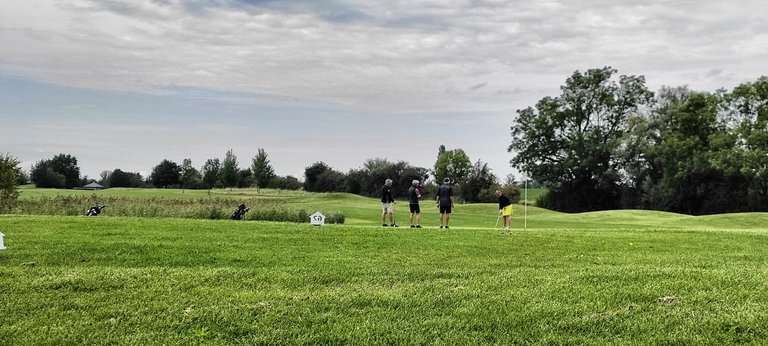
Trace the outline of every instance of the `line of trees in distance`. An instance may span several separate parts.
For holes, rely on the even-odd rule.
[[[513,177],[507,177],[507,181],[502,184],[497,176],[493,174],[487,164],[478,159],[474,164],[462,149],[447,150],[442,144],[438,149],[435,165],[432,169],[414,166],[404,161],[393,162],[382,158],[367,159],[361,167],[344,172],[335,170],[323,162],[316,162],[305,168],[303,181],[290,175],[282,176],[276,175],[265,150],[260,148],[247,167],[242,167],[234,150],[228,150],[223,159],[213,158],[206,160],[200,169],[194,168],[191,159],[185,159],[179,164],[166,158],[153,168],[150,175],[146,178],[135,172],[129,172],[118,169],[102,172],[98,180],[80,176],[76,157],[68,154],[62,154],[37,162],[30,171],[30,181],[42,188],[75,188],[93,181],[107,187],[145,187],[199,189],[248,187],[296,190],[303,189],[310,192],[346,192],[367,196],[378,196],[386,179],[393,179],[393,195],[397,198],[405,198],[413,180],[419,180],[427,193],[437,190],[437,182],[448,176],[452,181],[459,199],[466,202],[496,202],[495,189],[503,190],[514,201],[519,200],[519,189],[514,185]]]
[[[138,173],[124,172],[118,169],[111,171],[102,172],[100,182],[109,187],[135,187],[148,186],[162,188],[204,189],[219,188],[244,188],[248,187],[296,190],[301,188],[301,183],[296,177],[276,175],[265,150],[261,147],[246,168],[241,167],[237,156],[232,149],[228,150],[223,159],[213,158],[206,160],[200,169],[195,168],[189,158],[184,159],[180,165],[171,160],[165,159],[153,168],[149,176],[144,180]]]
[[[768,211],[768,77],[763,76],[752,82],[742,83],[730,91],[702,92],[683,87],[664,87],[655,94],[648,89],[642,76],[615,76],[617,71],[609,66],[571,74],[562,87],[560,96],[542,98],[533,106],[518,110],[518,116],[511,129],[512,140],[508,150],[515,155],[511,162],[514,167],[549,187],[549,192],[537,201],[546,208],[570,212],[612,209],[649,209],[691,214],[706,214],[732,212]]]
[[[385,179],[393,179],[392,195],[396,198],[405,198],[413,180],[419,180],[427,198],[434,198],[439,182],[446,177],[451,179],[457,198],[461,201],[470,203],[483,202],[496,202],[495,190],[500,190],[507,194],[514,203],[520,200],[520,191],[514,181],[514,177],[510,176],[503,182],[493,173],[486,163],[478,160],[473,164],[467,154],[461,149],[447,150],[444,145],[439,145],[435,166],[431,169],[413,166],[404,161],[393,162],[386,159],[377,158],[367,160],[359,169],[352,169],[345,173],[334,169],[323,162],[317,162],[306,168],[303,189],[307,191],[320,192],[342,191],[365,196],[380,196]]]

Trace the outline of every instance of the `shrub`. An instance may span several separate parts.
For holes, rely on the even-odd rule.
[[[20,175],[19,162],[15,157],[6,154],[0,157],[0,213],[4,213],[13,209],[17,202],[19,194],[17,187],[18,180]]]

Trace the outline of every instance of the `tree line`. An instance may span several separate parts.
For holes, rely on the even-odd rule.
[[[222,159],[215,158],[207,159],[201,168],[194,168],[191,159],[185,159],[179,164],[166,158],[155,166],[147,178],[138,173],[117,169],[101,172],[99,180],[81,176],[76,157],[68,154],[58,154],[51,158],[38,161],[31,169],[29,179],[39,188],[76,188],[91,182],[97,182],[106,187],[145,187],[199,189],[249,187],[294,190],[303,189],[310,192],[345,192],[367,196],[378,196],[385,179],[394,180],[393,195],[397,198],[405,198],[413,180],[420,180],[427,193],[437,189],[436,181],[448,177],[453,181],[458,198],[465,202],[496,202],[495,189],[503,190],[516,202],[519,198],[519,190],[509,178],[502,184],[497,176],[493,174],[487,164],[478,159],[474,164],[462,149],[447,150],[444,145],[439,145],[435,166],[431,169],[414,166],[404,161],[391,161],[380,158],[366,160],[361,167],[344,172],[335,170],[323,162],[316,162],[305,168],[303,181],[290,175],[282,176],[276,175],[265,150],[260,148],[246,167],[242,167],[237,156],[231,148]]]
[[[615,76],[617,71],[609,66],[584,72],[575,71],[566,81],[559,96],[542,98],[535,105],[517,111],[517,118],[511,129],[512,140],[508,150],[516,155],[510,162],[513,166],[549,188],[549,192],[538,201],[542,207],[571,212],[612,209],[651,209],[698,215],[731,212],[768,211],[768,77],[763,76],[752,82],[743,83],[730,90],[721,89],[714,92],[693,91],[686,87],[664,87],[655,93],[648,89],[642,76]]]
[[[496,202],[495,190],[501,190],[516,202],[520,199],[520,189],[509,179],[503,183],[491,171],[487,164],[478,159],[473,165],[463,149],[446,150],[445,146],[440,145],[436,161],[432,169],[414,166],[404,161],[393,162],[383,158],[367,159],[359,169],[352,169],[345,173],[334,169],[323,162],[316,162],[305,169],[303,189],[312,192],[344,192],[373,197],[380,196],[385,179],[393,179],[392,195],[396,198],[405,198],[413,180],[419,180],[426,198],[434,198],[438,186],[438,182],[447,177],[451,179],[457,198],[462,201],[471,203],[482,202]]]

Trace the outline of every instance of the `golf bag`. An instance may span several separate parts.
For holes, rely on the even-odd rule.
[[[232,214],[230,217],[231,220],[243,220],[245,217],[246,212],[250,211],[249,210],[244,204],[241,204]]]
[[[102,209],[106,207],[98,204],[97,204],[93,206],[92,206],[86,211],[85,216],[97,216],[101,213]]]

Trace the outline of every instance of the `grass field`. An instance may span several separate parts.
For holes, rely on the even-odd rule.
[[[264,197],[308,207],[320,206],[345,212],[349,224],[314,227],[305,224],[159,218],[33,216],[25,215],[0,216],[0,232],[4,232],[7,249],[0,252],[0,345],[74,344],[464,344],[621,345],[670,344],[688,345],[768,343],[768,234],[768,214],[737,214],[694,217],[667,213],[629,210],[568,215],[529,207],[528,228],[523,231],[522,209],[517,207],[511,234],[495,231],[496,205],[458,205],[449,231],[436,228],[436,213],[425,208],[425,230],[381,228],[376,200],[342,194],[321,195],[296,193],[281,197],[266,193]],[[108,193],[140,194],[167,192],[114,190]],[[25,190],[22,197],[49,191]],[[224,193],[254,193],[236,190]]]

